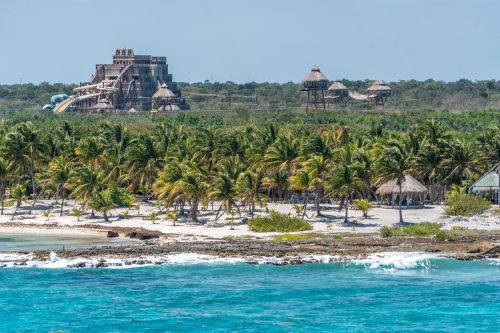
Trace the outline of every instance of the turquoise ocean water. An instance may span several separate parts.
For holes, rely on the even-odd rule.
[[[177,264],[123,269],[84,269],[12,268],[0,269],[0,332],[498,332],[500,327],[500,266],[498,262],[488,261],[464,262],[447,259],[428,259],[403,267],[386,262],[380,266],[365,262],[285,266],[255,265],[236,263]]]

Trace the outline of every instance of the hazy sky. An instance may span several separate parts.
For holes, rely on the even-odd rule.
[[[181,0],[175,1],[143,0],[0,0],[0,83],[39,82],[43,81],[75,83],[88,80],[98,63],[110,63],[115,48],[130,47],[138,54],[166,55],[174,80],[193,82],[207,79],[221,81],[232,80],[238,82],[259,81],[301,81],[313,63],[318,65],[327,78],[399,80],[397,79],[434,79],[452,81],[462,78],[475,79],[500,79],[500,1],[494,0],[249,0]]]

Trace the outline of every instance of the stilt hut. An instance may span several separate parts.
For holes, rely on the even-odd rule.
[[[413,177],[409,175],[405,175],[404,179],[401,185],[402,200],[405,205],[421,205],[423,206],[426,195],[428,191],[426,187]],[[399,202],[399,197],[400,191],[399,184],[397,179],[393,179],[383,184],[377,189],[376,194],[380,198],[385,201],[393,205]]]
[[[318,104],[322,104],[324,109],[326,109],[324,95],[324,90],[326,90],[329,82],[325,75],[322,74],[319,68],[314,64],[310,72],[306,76],[302,82],[303,86],[302,90],[307,92],[306,111],[307,112],[310,104],[313,105],[317,110]]]
[[[383,81],[378,80],[373,82],[367,90],[368,92],[368,99],[372,104],[384,106],[388,99],[391,95],[391,89],[390,87],[386,85],[384,81]]]
[[[169,88],[164,82],[158,90],[152,97],[153,103],[153,110],[160,111],[177,111],[181,109],[177,106],[183,102],[181,97],[179,97],[174,93]]]
[[[345,106],[349,100],[349,91],[345,85],[341,82],[341,79],[336,79],[328,89],[328,91],[329,95],[325,97],[325,100],[329,103],[336,104],[341,106]]]
[[[469,193],[475,193],[480,194],[487,197],[491,202],[496,203],[500,205],[500,197],[499,193],[500,185],[500,163],[485,174],[469,188]]]

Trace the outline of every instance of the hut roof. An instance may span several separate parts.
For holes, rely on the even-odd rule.
[[[409,175],[405,175],[405,178],[401,185],[402,185],[402,193],[406,194],[411,193],[427,193],[427,188],[417,180],[413,177]],[[377,189],[376,193],[377,195],[398,194],[399,192],[399,186],[397,183],[397,179],[393,179],[383,184]]]
[[[175,98],[176,96],[169,88],[165,83],[163,83],[158,90],[152,97],[153,98],[159,98],[159,99],[163,98],[167,99],[168,98]]]
[[[338,79],[336,80],[335,80],[333,84],[328,88],[329,91],[336,90],[348,90],[346,86]]]
[[[328,80],[325,75],[323,75],[317,65],[313,65],[310,72],[307,74],[303,81],[304,82],[317,82],[328,81]]]
[[[382,80],[375,80],[373,83],[372,81],[372,85],[386,85],[386,83]]]
[[[391,90],[391,88],[385,85],[373,84],[366,90],[369,91],[379,91],[386,90],[384,91]]]
[[[498,191],[499,187],[499,174],[497,171],[497,167],[494,167],[494,168],[485,174],[477,181],[471,186],[469,191],[472,192],[487,192],[491,190],[492,191]]]

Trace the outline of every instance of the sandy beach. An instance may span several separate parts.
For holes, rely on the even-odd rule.
[[[235,215],[233,230],[229,224],[230,219],[223,215],[219,220],[215,222],[215,212],[208,210],[200,212],[200,224],[186,223],[186,217],[181,216],[174,227],[172,221],[166,219],[165,214],[160,214],[155,222],[147,218],[151,213],[160,211],[153,202],[141,203],[139,210],[119,208],[111,210],[109,222],[105,222],[102,216],[98,214],[92,219],[88,210],[78,221],[77,217],[70,215],[73,208],[77,207],[73,201],[66,201],[62,216],[59,216],[60,205],[56,204],[53,200],[45,200],[37,203],[31,214],[28,214],[30,204],[24,204],[12,220],[13,207],[9,207],[5,209],[4,215],[0,216],[0,232],[14,232],[47,233],[62,232],[70,234],[98,234],[109,229],[128,230],[141,229],[168,235],[168,240],[182,241],[213,240],[233,237],[266,239],[274,236],[278,233],[270,232],[260,233],[251,231],[242,219],[250,217],[243,212],[241,217]],[[322,212],[323,216],[317,217],[313,209],[309,211],[307,220],[313,225],[313,230],[308,232],[328,234],[339,233],[376,233],[383,226],[395,225],[398,221],[398,208],[386,207],[373,207],[365,220],[360,211],[354,210],[349,211],[349,224],[343,224],[344,211],[339,211],[337,205],[322,205]],[[488,212],[471,218],[459,217],[446,217],[443,210],[443,206],[428,206],[420,208],[404,208],[403,213],[406,224],[415,223],[430,222],[443,224],[443,229],[451,229],[454,225],[474,230],[500,230],[500,215]],[[268,208],[284,214],[294,214],[291,204],[281,204],[269,203]],[[51,210],[51,216],[47,219],[41,212]],[[256,214],[266,214],[265,209],[256,209]]]

